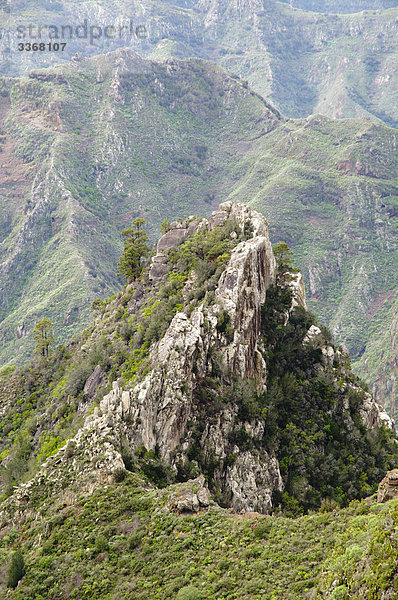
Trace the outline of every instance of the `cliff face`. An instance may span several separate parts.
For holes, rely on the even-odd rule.
[[[149,360],[153,370],[132,390],[123,390],[117,386],[100,404],[101,412],[107,417],[118,412],[129,425],[124,427],[130,446],[135,449],[142,446],[151,451],[157,451],[160,458],[176,470],[179,463],[185,461],[192,437],[192,430],[198,420],[197,392],[204,381],[215,374],[214,355],[217,355],[217,368],[222,370],[227,378],[235,377],[249,379],[262,391],[266,386],[266,366],[259,349],[261,321],[261,307],[265,301],[266,291],[275,278],[275,261],[268,235],[267,221],[263,217],[244,206],[225,202],[209,221],[201,220],[199,227],[210,231],[228,220],[236,220],[241,230],[252,229],[252,238],[238,244],[234,249],[216,288],[214,304],[210,306],[201,305],[188,316],[183,312],[178,312],[171,322],[164,336],[151,350]],[[272,507],[272,492],[283,488],[277,460],[264,451],[239,453],[235,463],[223,469],[216,469],[214,479],[230,497],[231,506],[236,510],[259,510],[263,513]],[[208,422],[200,438],[200,445],[206,457],[214,456],[221,465],[234,448],[228,440],[238,421],[238,405],[232,404],[218,413],[214,422]],[[166,240],[181,238],[182,227],[169,232],[158,243],[158,253],[153,260],[153,264],[158,264],[167,246]],[[229,322],[233,332],[229,339],[217,327],[220,315],[229,314]],[[260,439],[264,428],[261,421],[254,421],[246,426]]]
[[[170,476],[183,480],[205,474],[214,497],[237,511],[269,512],[290,484],[289,476],[282,477],[280,463],[283,438],[277,443],[272,443],[276,425],[269,420],[275,407],[271,399],[277,380],[274,361],[280,351],[277,340],[278,332],[305,314],[305,296],[301,275],[295,276],[286,292],[289,303],[280,309],[280,327],[273,327],[274,312],[264,313],[264,307],[275,298],[276,265],[268,235],[268,225],[264,217],[243,205],[226,202],[209,218],[170,224],[170,229],[159,241],[156,254],[147,273],[147,288],[140,283],[128,288],[119,301],[130,318],[162,310],[153,293],[164,293],[164,282],[175,280],[175,253],[184,256],[194,248],[199,252],[206,246],[208,237],[224,231],[230,254],[220,254],[226,262],[200,301],[191,300],[200,289],[200,271],[190,270],[179,292],[182,302],[160,338],[150,345],[145,361],[146,368],[128,384],[125,375],[113,383],[112,390],[104,396],[75,437],[44,465],[34,480],[19,487],[6,506],[20,508],[45,487],[58,494],[74,480],[76,489],[95,489],[141,458],[148,457],[169,470]],[[314,410],[312,419],[334,418],[341,422],[342,429],[335,434],[341,439],[343,430],[354,431],[360,420],[368,431],[377,432],[382,424],[392,430],[392,421],[369,395],[360,395],[360,387],[347,377],[348,371],[339,365],[343,355],[323,335],[320,327],[305,325],[300,334],[299,354],[303,353],[303,360],[315,361],[313,365],[298,365],[309,374],[308,389],[314,376],[322,391],[320,401],[324,406],[325,416],[316,407],[306,407],[307,397],[303,395],[301,411]],[[77,351],[79,356],[85,357],[100,333],[115,340],[115,352],[121,353],[118,333],[111,330],[104,315],[98,318],[91,335]],[[92,396],[99,385],[101,369],[98,365],[85,384],[85,398]],[[289,424],[280,413],[278,427],[286,427],[293,439],[297,425]],[[318,430],[314,447],[306,452],[330,452],[321,444]],[[288,388],[280,410],[285,410],[289,400]],[[336,396],[330,405],[326,399],[331,393]],[[326,440],[332,430],[325,424]]]

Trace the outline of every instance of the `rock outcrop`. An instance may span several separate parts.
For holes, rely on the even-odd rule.
[[[186,484],[182,485],[178,491],[172,494],[166,507],[170,510],[175,511],[180,514],[185,513],[194,513],[206,508],[210,505],[211,500],[209,491],[205,484],[205,478],[201,476],[193,480],[188,481]]]
[[[166,251],[182,241],[196,229],[205,227],[209,230],[222,225],[226,219],[234,219],[243,230],[252,230],[252,237],[236,246],[222,275],[215,293],[215,302],[210,306],[201,305],[188,317],[183,311],[176,314],[163,338],[152,349],[150,359],[153,369],[133,390],[121,392],[122,414],[131,424],[127,433],[132,448],[142,446],[149,450],[157,450],[161,458],[176,469],[177,463],[184,460],[184,451],[189,445],[188,421],[196,421],[195,389],[215,368],[211,355],[216,351],[219,363],[225,372],[253,380],[259,389],[264,389],[266,382],[266,367],[258,347],[261,322],[261,307],[265,300],[267,287],[275,280],[275,261],[269,239],[266,219],[245,206],[228,202],[221,205],[209,221],[205,220],[187,225],[172,224],[172,229],[163,236],[158,244],[157,253],[152,262],[150,277],[155,280],[166,268]],[[237,510],[270,510],[272,491],[283,488],[278,462],[264,451],[261,456],[249,452],[239,455],[237,461],[223,472],[216,472],[221,487],[231,499],[231,505]],[[221,461],[233,450],[227,440],[237,419],[237,407],[220,412],[218,422],[205,430],[200,444]],[[233,330],[232,340],[217,330],[218,317],[223,311],[228,313]],[[116,390],[115,390],[101,402],[102,413],[114,411]],[[253,423],[253,429],[261,428],[261,423]]]
[[[194,487],[188,486],[180,498],[174,498],[173,507],[179,512],[194,512],[209,505],[209,497],[203,474],[209,478],[208,485],[218,500],[224,502],[237,512],[269,512],[273,505],[273,497],[284,491],[284,485],[274,447],[265,443],[266,419],[262,410],[241,410],[246,398],[259,398],[267,389],[268,377],[265,359],[264,338],[261,327],[262,309],[269,289],[276,279],[276,264],[269,238],[267,219],[245,206],[228,202],[221,205],[209,220],[191,218],[182,223],[172,223],[171,228],[160,240],[149,272],[150,290],[146,290],[142,282],[127,290],[129,307],[133,312],[145,308],[144,299],[151,289],[160,291],[171,267],[169,251],[197,232],[210,233],[230,220],[234,227],[224,229],[236,244],[226,256],[227,263],[213,283],[211,302],[205,297],[191,305],[191,311],[182,303],[161,338],[150,346],[147,358],[148,372],[131,385],[116,380],[75,437],[53,457],[46,462],[38,475],[30,482],[19,487],[7,505],[21,511],[24,502],[42,486],[60,493],[72,481],[79,480],[78,489],[92,489],[117,477],[126,465],[122,447],[127,448],[134,461],[143,452],[159,461],[183,480],[199,477]],[[305,350],[309,343],[318,354],[317,372],[326,371],[332,378],[335,366],[340,364],[341,354],[323,335],[321,328],[312,324],[299,340]],[[369,394],[365,394],[358,414],[368,430],[383,425],[393,430],[393,422]],[[286,324],[296,305],[305,308],[305,292],[302,277],[298,273],[291,280],[292,300],[290,309],[283,308]],[[335,387],[339,389],[343,417],[352,427],[347,389],[360,393],[351,380],[336,382]],[[84,389],[84,398],[92,400],[105,375],[98,365],[87,380]],[[192,271],[182,282],[181,297],[185,301],[195,288],[195,275]],[[228,328],[219,326],[228,322]]]
[[[384,478],[381,482],[378,488],[377,498],[377,502],[381,503],[386,502],[390,500],[398,498],[398,469],[394,469],[386,474]]]

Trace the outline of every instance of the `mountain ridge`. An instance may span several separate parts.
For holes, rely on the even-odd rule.
[[[90,302],[117,290],[116,266],[121,247],[120,231],[136,216],[146,217],[152,240],[164,216],[172,220],[177,215],[208,214],[217,203],[227,199],[246,202],[270,218],[272,242],[284,240],[293,248],[309,289],[309,305],[348,347],[357,368],[393,415],[395,411],[396,389],[394,335],[394,265],[397,180],[391,178],[396,168],[396,131],[365,120],[331,120],[317,115],[303,121],[287,120],[239,79],[203,61],[147,62],[129,51],[121,51],[75,65],[31,73],[29,79],[3,80],[1,102],[3,109],[3,153],[10,167],[1,169],[3,261],[1,298],[3,363],[27,360],[33,348],[31,334],[36,319],[47,315],[56,325],[56,342],[64,342],[84,323],[88,323]],[[385,364],[390,364],[394,372],[391,386]]]
[[[14,423],[12,397],[30,397],[30,407],[50,402],[39,436],[33,434],[39,422],[25,422],[24,431],[37,456],[52,450],[50,430],[58,431],[55,450],[71,427],[58,416],[51,426],[51,402],[61,402],[61,414],[71,414],[72,422],[79,423],[79,413],[94,410],[76,436],[49,464],[57,465],[62,454],[68,459],[70,443],[96,455],[104,442],[106,448],[111,436],[113,450],[122,454],[125,465],[134,464],[134,456],[153,457],[152,471],[167,482],[173,474],[179,478],[205,474],[213,493],[236,510],[268,512],[283,492],[296,496],[304,506],[320,503],[321,494],[337,494],[321,475],[330,446],[329,433],[342,450],[334,456],[333,481],[349,469],[341,483],[347,495],[364,493],[352,488],[361,460],[370,482],[383,472],[364,458],[357,438],[367,429],[370,437],[362,439],[378,466],[382,459],[375,454],[375,445],[382,443],[384,429],[393,430],[393,422],[350,371],[345,355],[333,345],[328,332],[319,328],[306,310],[302,274],[288,275],[277,269],[264,217],[246,206],[229,202],[222,204],[209,220],[193,218],[181,223],[174,222],[159,241],[158,252],[136,283],[131,283],[116,297],[96,308],[99,314],[92,326],[66,348],[59,349],[49,362],[42,358],[33,369],[46,367],[50,378],[44,386],[32,376],[23,377],[14,392],[4,385],[3,410],[10,413],[10,423]],[[292,450],[304,434],[309,449],[319,456],[316,478],[310,457]],[[343,462],[353,443],[359,453],[354,471]],[[3,439],[6,468],[20,443],[16,436],[13,451]],[[102,398],[101,391],[112,383],[111,391]],[[40,487],[47,468],[36,477]],[[121,467],[121,457],[115,461],[114,471]],[[24,378],[29,390],[20,389]],[[317,421],[326,420],[322,430]],[[283,452],[292,453],[288,461]],[[305,431],[311,422],[313,431]]]
[[[77,53],[86,58],[128,45],[144,57],[159,60],[175,57],[180,59],[201,58],[213,61],[244,78],[256,92],[268,99],[287,117],[302,118],[318,112],[333,117],[364,117],[396,127],[397,101],[396,89],[397,51],[396,8],[352,14],[327,14],[294,9],[287,3],[257,1],[246,3],[224,2],[198,2],[189,7],[162,2],[148,3],[131,3],[130,18],[122,1],[114,2],[111,9],[101,1],[85,5],[70,0],[56,4],[58,11],[50,5],[37,7],[37,2],[21,2],[17,13],[4,15],[4,29],[11,31],[10,41],[3,35],[3,48],[9,43],[10,51],[3,50],[3,75],[27,74],[31,69],[73,59]],[[111,23],[129,28],[130,22],[145,27],[146,35],[142,39],[134,35],[119,39],[106,39],[103,34],[91,44],[88,40],[66,39],[66,51],[59,57],[46,53],[18,52],[17,23],[56,24],[59,28],[66,23],[76,27],[85,20],[91,27],[103,29]]]

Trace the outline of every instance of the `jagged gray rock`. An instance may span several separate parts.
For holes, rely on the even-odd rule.
[[[364,424],[367,429],[373,429],[379,426],[383,426],[395,432],[395,424],[393,419],[388,414],[383,407],[376,402],[370,393],[366,393],[364,403],[360,411],[363,424]]]
[[[193,399],[195,387],[213,369],[209,348],[215,348],[226,372],[254,380],[260,389],[264,389],[266,380],[265,363],[257,346],[260,335],[261,307],[265,300],[267,287],[275,280],[275,261],[269,239],[266,219],[246,206],[227,202],[214,212],[210,221],[201,220],[198,226],[210,229],[223,224],[226,219],[235,219],[242,229],[252,231],[252,239],[237,244],[215,290],[215,304],[207,308],[202,304],[189,317],[182,312],[176,314],[164,336],[152,349],[150,359],[153,369],[136,387],[125,395],[124,409],[132,425],[129,431],[129,439],[132,447],[143,446],[150,450],[158,449],[160,457],[175,468],[182,455],[178,450],[189,438],[187,427],[188,420],[196,417]],[[260,457],[247,453],[241,456],[233,466],[227,467],[226,472],[216,474],[237,510],[270,510],[272,490],[283,488],[277,461],[264,452]],[[225,458],[228,435],[237,416],[225,410],[220,416],[218,427],[210,429],[202,439],[202,447],[208,448],[221,458]],[[157,256],[163,256],[164,250],[169,249],[179,240],[185,239],[184,228],[170,230],[159,242]],[[217,319],[222,310],[228,312],[234,332],[232,341],[217,331]],[[100,410],[109,410],[109,398],[104,398]]]
[[[178,462],[184,460],[184,451],[190,443],[190,432],[187,426],[189,419],[195,419],[194,391],[205,376],[211,375],[214,367],[210,349],[217,350],[218,360],[225,371],[251,380],[260,390],[264,389],[266,381],[265,363],[257,346],[260,335],[261,307],[265,300],[267,287],[275,281],[275,261],[269,239],[266,219],[248,207],[228,202],[221,205],[210,220],[190,221],[185,224],[172,224],[173,228],[160,239],[157,258],[164,261],[165,252],[185,239],[187,234],[203,227],[211,229],[224,223],[226,219],[234,219],[244,231],[252,231],[252,237],[236,246],[215,291],[215,303],[210,306],[201,305],[188,317],[183,311],[176,314],[162,339],[152,347],[150,354],[151,371],[134,389],[124,390],[115,382],[111,392],[104,397],[100,404],[100,410],[87,418],[83,429],[87,432],[94,430],[99,439],[111,430],[127,438],[132,449],[142,446],[149,450],[157,450],[161,458],[176,470]],[[233,464],[228,465],[224,472],[216,468],[215,477],[237,511],[253,510],[268,511],[272,505],[272,491],[282,489],[282,481],[277,460],[264,451],[260,454],[248,451],[240,454],[236,448],[237,457]],[[221,412],[216,423],[204,431],[201,446],[221,459],[225,459],[229,451],[228,437],[238,419],[238,406],[233,406]],[[234,333],[231,340],[217,330],[217,320],[223,310],[229,314]],[[259,420],[247,425],[253,437],[261,437],[263,424]],[[119,456],[115,461],[115,469],[120,467]]]
[[[166,505],[169,510],[173,510],[179,513],[194,513],[209,506],[211,501],[209,491],[205,484],[205,477],[201,476],[193,480],[190,480],[171,496],[167,505]]]

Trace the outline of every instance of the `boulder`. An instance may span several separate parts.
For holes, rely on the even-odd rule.
[[[201,476],[193,480],[188,481],[182,488],[170,497],[167,507],[171,510],[173,510],[179,513],[193,513],[197,512],[201,509],[208,507],[210,503],[210,495],[209,491],[205,485],[205,480],[203,476]]]
[[[98,387],[101,383],[103,379],[103,372],[100,366],[98,364],[92,373],[87,380],[85,384],[83,392],[89,398],[87,399],[92,399],[94,396]]]
[[[398,468],[388,472],[384,478],[379,485],[378,489],[377,498],[377,502],[381,503],[386,502],[390,500],[398,498]]]

